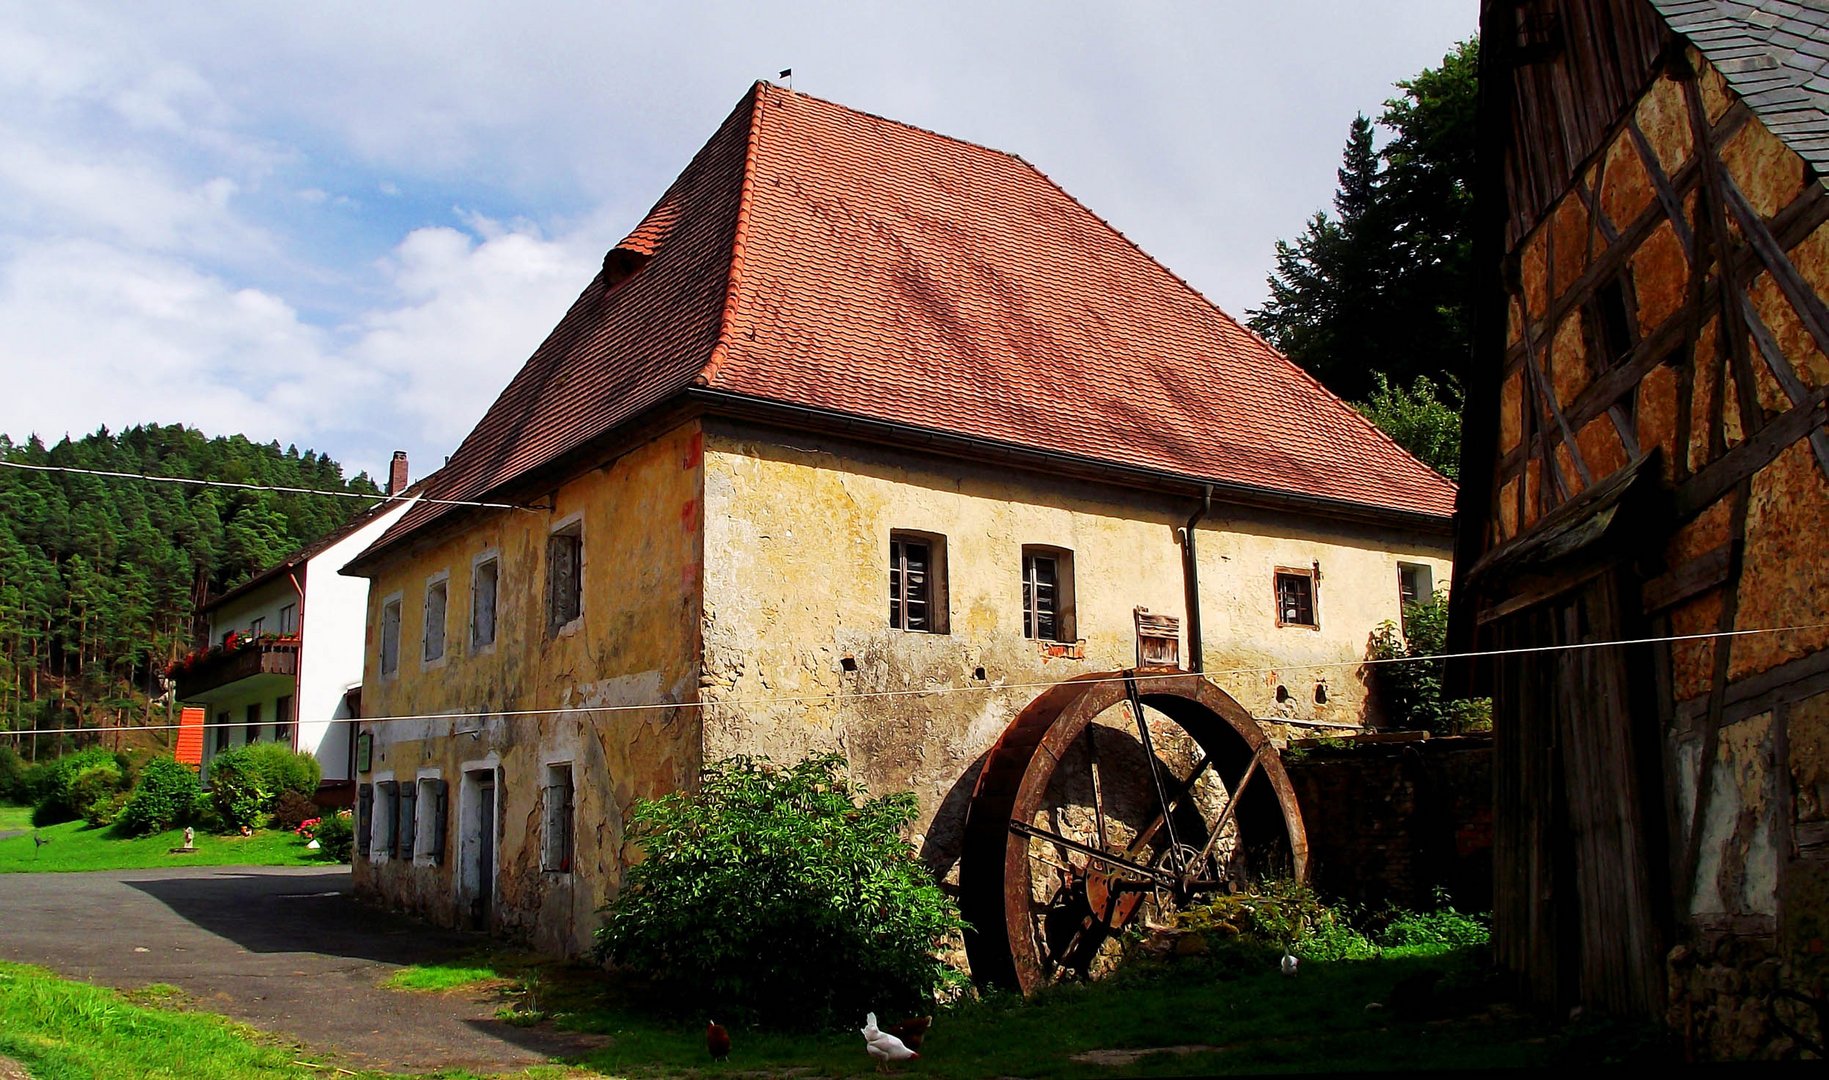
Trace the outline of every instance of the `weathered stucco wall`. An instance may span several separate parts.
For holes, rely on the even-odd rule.
[[[633,799],[677,789],[694,781],[701,761],[697,710],[666,708],[595,712],[566,710],[695,701],[703,534],[701,435],[690,423],[560,486],[542,511],[488,511],[471,518],[460,534],[394,557],[380,569],[370,590],[363,710],[367,717],[431,716],[420,720],[372,719],[373,759],[361,783],[436,777],[449,783],[450,826],[443,858],[356,857],[357,889],[450,925],[469,924],[486,877],[478,873],[481,778],[495,783],[493,927],[551,952],[570,954],[588,948],[597,910],[613,892],[629,854],[623,848],[623,813]],[[547,544],[553,530],[575,520],[582,525],[582,614],[554,633],[547,620]],[[544,786],[547,767],[570,762],[574,771],[575,863],[570,873],[541,869]],[[470,600],[476,567],[483,558],[497,559],[497,631],[493,646],[470,647]],[[425,585],[439,574],[448,575],[447,644],[443,660],[422,660]],[[389,677],[379,673],[381,607],[395,596],[402,600],[399,672]]]
[[[1044,686],[1082,673],[1132,667],[1138,662],[1134,608],[1183,618],[1181,647],[1186,657],[1185,586],[1177,532],[1195,508],[1191,501],[1023,475],[991,467],[926,463],[907,455],[708,422],[706,448],[707,560],[703,617],[706,757],[742,752],[792,760],[813,749],[838,748],[876,791],[913,790],[920,799],[919,841],[936,872],[950,870],[979,761],[1013,717]],[[1398,560],[1425,563],[1444,586],[1448,578],[1446,541],[1390,534],[1344,524],[1332,526],[1216,508],[1198,531],[1206,663],[1214,679],[1255,714],[1358,724],[1366,707],[1357,665],[1376,623],[1399,618]],[[888,561],[892,529],[944,537],[947,633],[909,632],[888,626]],[[1072,648],[1024,639],[1021,582],[1023,545],[1045,545],[1072,552],[1077,630]],[[1276,625],[1273,575],[1276,567],[1310,568],[1322,567],[1318,629]],[[1327,703],[1315,703],[1315,684],[1326,679]]]

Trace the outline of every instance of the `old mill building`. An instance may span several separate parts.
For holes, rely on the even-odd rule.
[[[359,775],[358,891],[447,924],[486,926],[561,954],[581,951],[631,857],[622,826],[631,801],[693,785],[702,762],[741,752],[785,760],[837,748],[870,789],[918,793],[922,852],[939,875],[952,872],[978,764],[1018,712],[1051,683],[1147,663],[1200,667],[1251,715],[1294,722],[1361,724],[1369,715],[1362,660],[1373,628],[1448,579],[1453,487],[1020,158],[761,83],[752,89],[590,283],[408,512],[344,571],[371,579]],[[455,506],[438,499],[513,503],[517,510]]]

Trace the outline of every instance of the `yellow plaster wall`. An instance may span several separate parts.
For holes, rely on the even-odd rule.
[[[985,467],[920,463],[910,456],[716,425],[708,429],[705,472],[707,554],[701,680],[707,758],[742,752],[792,759],[814,749],[839,748],[873,790],[914,790],[922,805],[918,826],[929,863],[942,872],[951,863],[977,763],[1017,712],[1046,685],[1080,674],[1136,664],[1135,607],[1184,618],[1185,594],[1178,530],[1195,508],[1193,501],[1056,481]],[[1206,666],[1217,682],[1256,715],[1358,723],[1367,699],[1358,664],[1376,623],[1399,616],[1397,561],[1429,564],[1440,588],[1449,579],[1449,541],[1217,508],[1198,529]],[[888,552],[891,531],[905,529],[945,536],[949,633],[904,632],[888,627]],[[1082,657],[1060,656],[1022,635],[1021,550],[1026,543],[1072,550]],[[1275,625],[1273,576],[1276,567],[1311,568],[1320,562],[1319,630]],[[1326,680],[1329,703],[1314,703],[1315,684]]]
[[[393,558],[377,573],[370,591],[363,711],[367,717],[436,715],[436,720],[373,721],[373,768],[360,782],[438,773],[451,785],[452,817],[460,816],[459,784],[466,769],[499,768],[496,925],[548,951],[567,954],[589,947],[595,911],[611,894],[625,862],[621,816],[633,798],[667,792],[695,780],[700,763],[698,717],[691,708],[514,716],[513,712],[695,701],[703,534],[701,434],[689,423],[599,469],[590,469],[551,492],[550,511],[487,511],[469,519],[459,534]],[[450,925],[468,916],[459,878],[461,822],[454,820],[443,866],[355,860],[356,887]],[[580,514],[583,531],[583,613],[559,633],[548,633],[546,613],[546,545],[553,528]],[[574,763],[577,864],[570,875],[541,870],[542,784],[547,764],[568,761]],[[499,559],[497,636],[493,647],[469,649],[469,608],[474,560],[491,551]],[[449,573],[447,658],[429,665],[421,661],[424,583],[437,573]],[[383,678],[378,669],[380,606],[397,593],[403,597],[399,673]]]

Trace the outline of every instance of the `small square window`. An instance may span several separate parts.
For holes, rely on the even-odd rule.
[[[569,873],[573,870],[574,843],[574,790],[572,765],[568,763],[548,765],[544,793],[544,824],[542,841],[542,869],[550,872]]]
[[[548,544],[548,626],[550,631],[556,631],[580,617],[582,612],[582,523],[575,521],[551,533]]]
[[[424,600],[423,661],[429,663],[442,659],[445,651],[447,613],[448,579],[442,578],[428,583]]]
[[[889,560],[889,623],[895,629],[916,632],[947,633],[948,618],[945,567],[945,538],[936,534],[897,531],[891,534]]]
[[[396,596],[384,603],[381,612],[379,652],[379,668],[381,676],[389,676],[398,672],[401,611],[401,600]]]
[[[1041,641],[1070,642],[1076,640],[1073,569],[1073,554],[1065,549],[1025,545],[1022,552],[1024,637]]]
[[[1275,596],[1277,607],[1277,625],[1284,626],[1318,627],[1314,591],[1314,576],[1312,571],[1302,570],[1278,570],[1275,575]]]
[[[493,557],[476,563],[473,572],[472,585],[470,631],[470,646],[472,650],[489,646],[495,642],[498,574],[498,561]]]

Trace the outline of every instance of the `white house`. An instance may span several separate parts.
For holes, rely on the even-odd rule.
[[[340,575],[335,571],[382,535],[413,502],[410,498],[380,503],[355,515],[349,522],[204,605],[198,613],[208,619],[208,648],[174,667],[178,700],[204,709],[203,769],[215,754],[253,741],[278,741],[316,756],[322,767],[321,803],[349,804],[355,763],[350,721],[357,713],[362,675],[368,581]],[[399,497],[407,488],[406,453],[395,452],[386,493]]]

